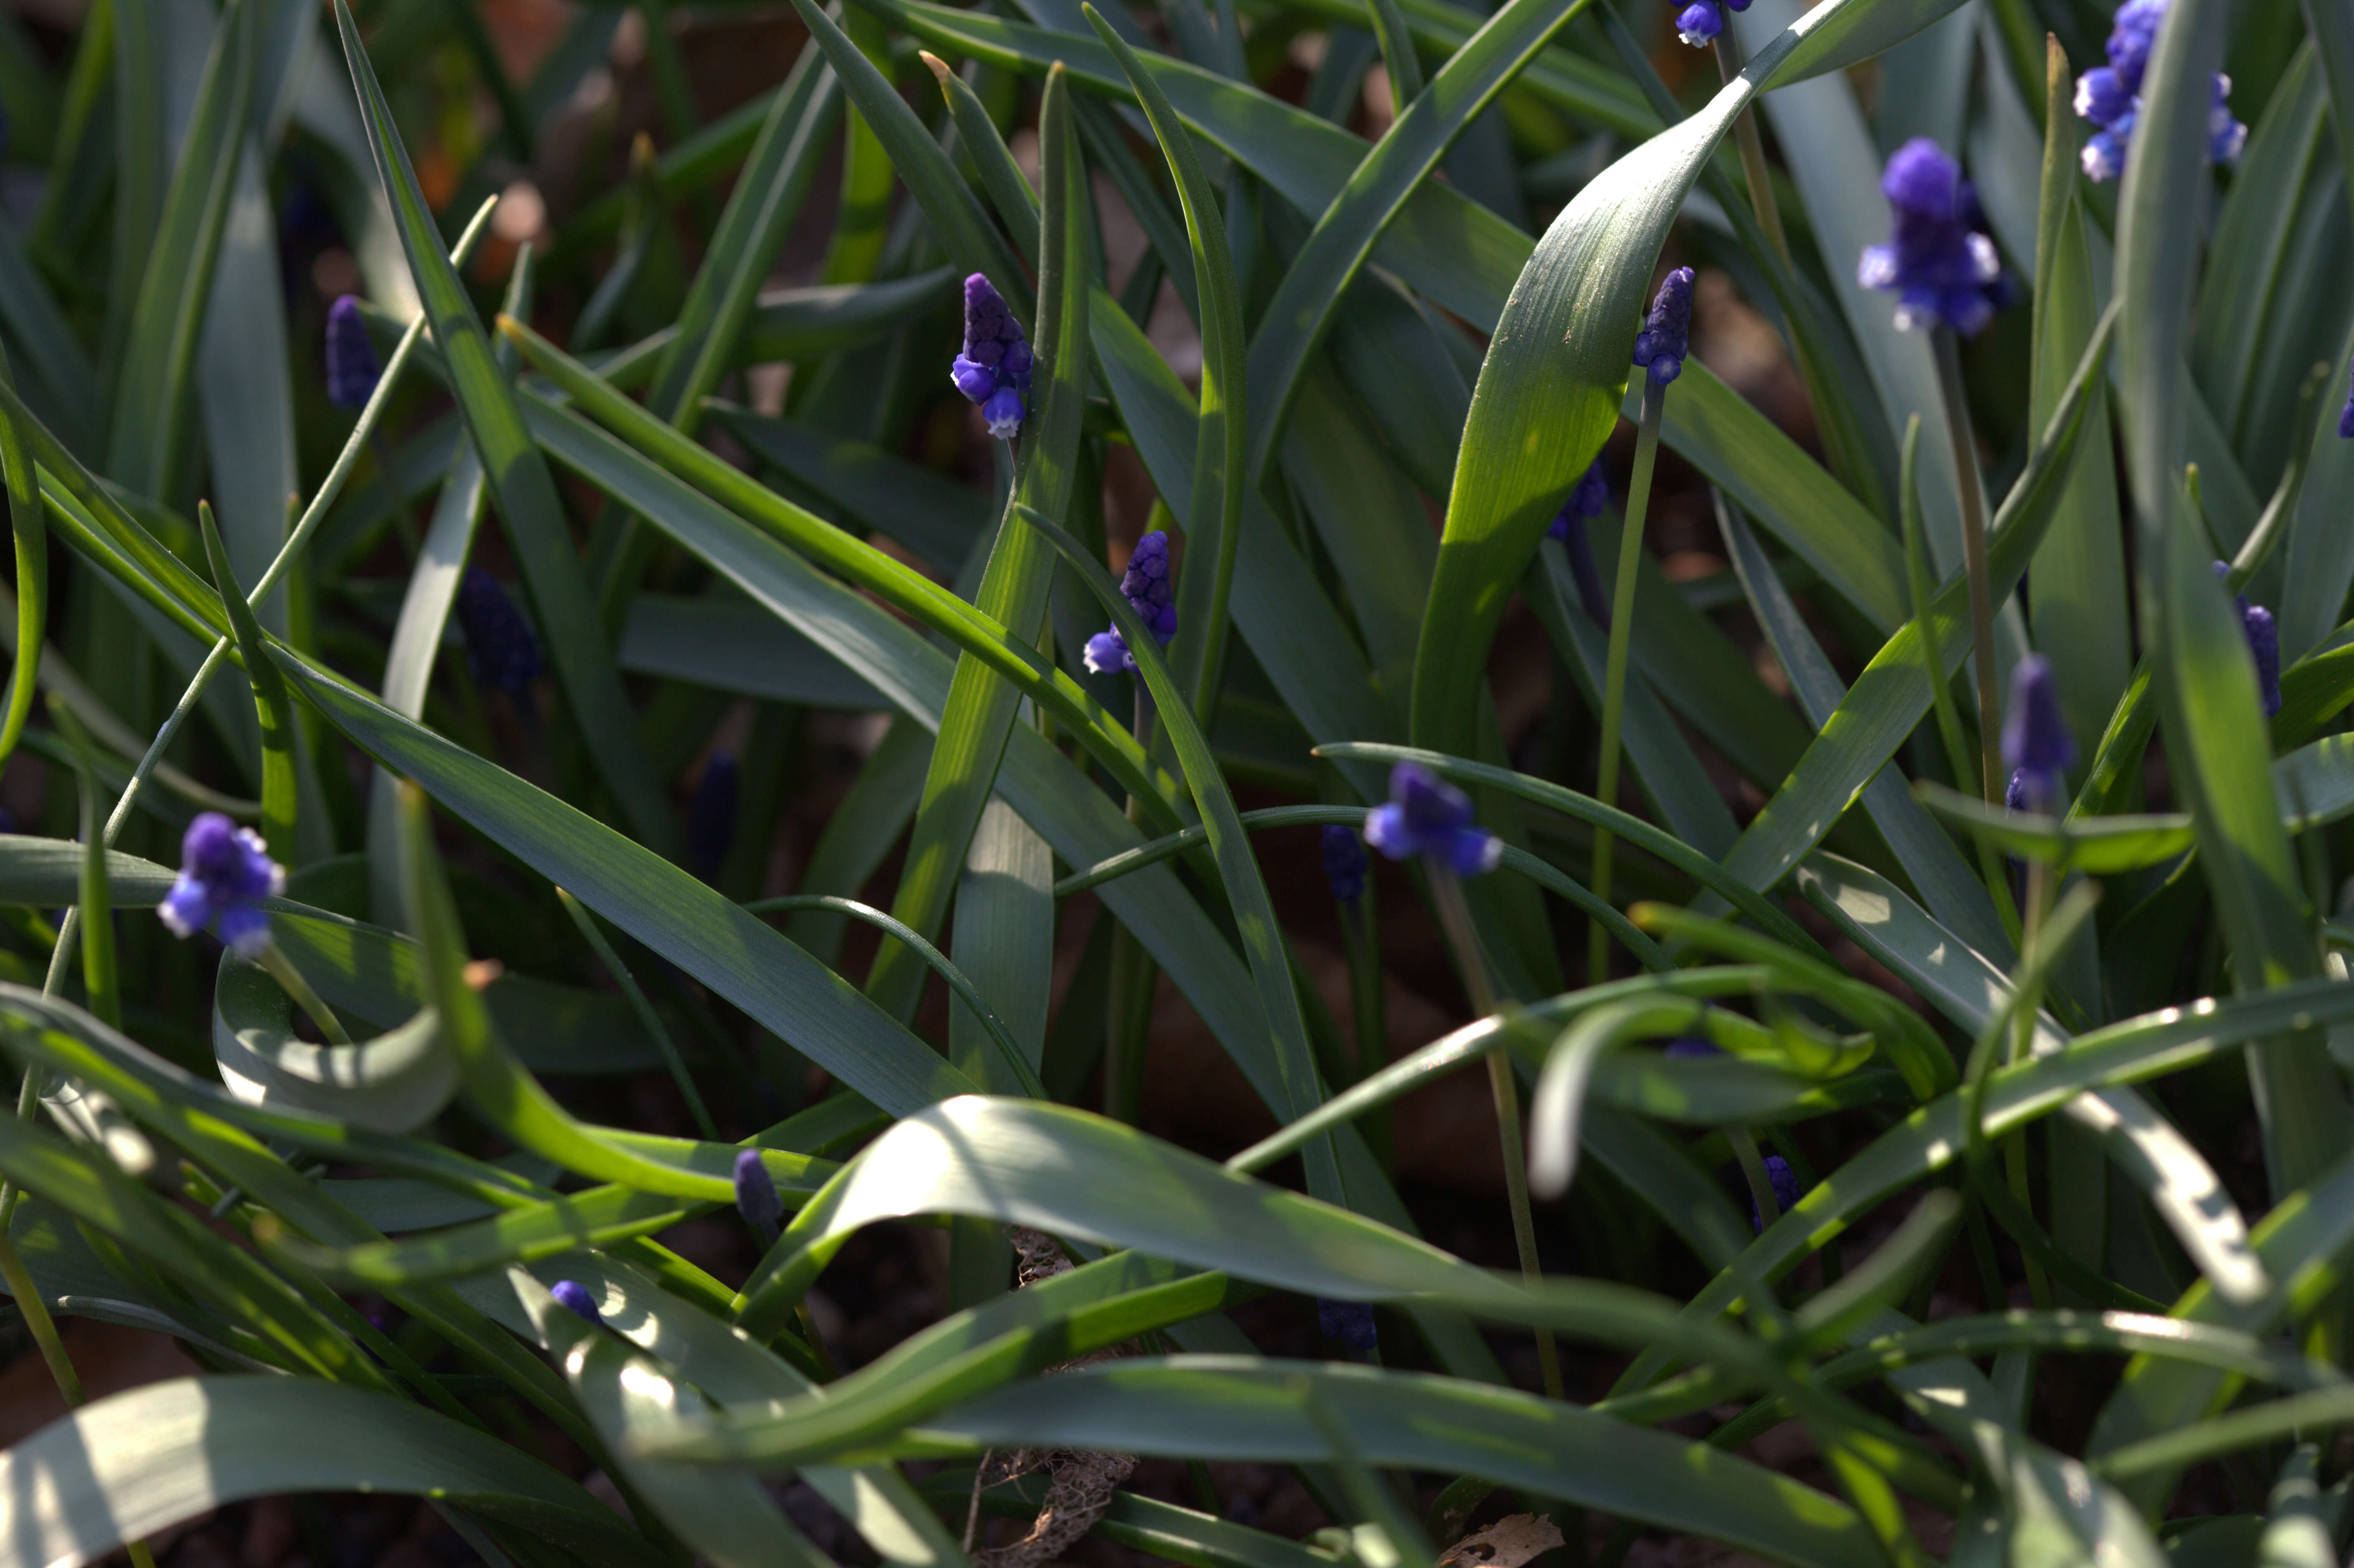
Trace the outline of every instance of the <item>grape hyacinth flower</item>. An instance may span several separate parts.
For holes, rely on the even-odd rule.
[[[1653,384],[1663,387],[1676,380],[1688,355],[1694,273],[1691,267],[1680,267],[1669,272],[1659,289],[1634,345],[1632,364],[1645,368]]]
[[[733,753],[720,749],[709,757],[691,801],[687,835],[691,859],[699,874],[707,878],[716,873],[726,857],[735,837],[739,800],[739,768]]]
[[[198,814],[184,835],[180,873],[156,909],[161,919],[175,937],[184,938],[208,928],[230,949],[249,961],[260,959],[271,946],[269,916],[260,901],[283,892],[285,870],[270,858],[264,840],[252,829],[237,827],[228,816],[214,810]]]
[[[2348,399],[2341,412],[2338,429],[2340,439],[2354,439],[2354,384],[2350,384]]]
[[[454,609],[466,641],[468,669],[476,680],[514,698],[522,698],[541,671],[541,652],[537,636],[495,578],[480,567],[469,567],[460,584]]]
[[[1588,520],[1601,516],[1607,505],[1608,487],[1603,461],[1598,456],[1578,482],[1548,531],[1548,536],[1563,543],[1582,605],[1591,619],[1606,630],[1610,621],[1610,609],[1585,525]]]
[[[1472,804],[1465,793],[1416,763],[1398,763],[1391,771],[1389,801],[1369,810],[1363,833],[1367,843],[1396,862],[1426,855],[1459,876],[1479,875],[1493,869],[1501,860],[1503,841],[1472,822]]]
[[[2063,797],[2066,771],[2075,759],[2075,746],[2060,706],[2057,686],[2047,658],[2031,653],[2020,661],[2013,670],[2009,706],[2002,726],[2000,742],[2003,763],[2014,775],[2005,800],[2013,808],[2048,813]]]
[[[1776,1154],[1766,1154],[1762,1160],[1778,1210],[1786,1214],[1797,1204],[1802,1195],[1798,1180],[1786,1159]],[[1765,1224],[1762,1212],[1753,1195],[1753,1229],[1761,1234]]]
[[[1370,865],[1358,834],[1344,825],[1328,824],[1321,831],[1322,867],[1334,899],[1344,905],[1353,906],[1363,895]]]
[[[783,1202],[758,1150],[748,1149],[740,1151],[736,1158],[733,1175],[737,1209],[768,1245],[773,1245],[780,1230],[784,1211]]]
[[[1349,1350],[1362,1352],[1374,1351],[1378,1342],[1377,1327],[1373,1308],[1369,1304],[1317,1298],[1320,1330],[1325,1338],[1340,1340]]]
[[[2143,79],[2158,32],[2166,14],[2168,0],[2128,0],[2116,11],[2105,49],[2109,64],[2085,71],[2078,79],[2073,103],[2076,114],[2095,128],[2079,154],[2084,175],[2097,183],[2120,177],[2140,109]],[[2208,156],[2210,163],[2235,163],[2246,142],[2247,127],[2232,117],[2228,101],[2230,78],[2219,72],[2214,79],[2208,121]]]
[[[561,1279],[553,1286],[550,1292],[557,1302],[590,1324],[601,1326],[603,1319],[596,1300],[583,1285],[571,1279]]]
[[[983,273],[969,274],[964,284],[965,334],[963,349],[951,363],[951,380],[963,397],[981,408],[991,437],[1009,440],[1017,433],[1023,419],[1034,365],[1032,349],[1006,303]]]
[[[1122,578],[1121,590],[1132,609],[1163,647],[1172,640],[1177,629],[1168,539],[1165,531],[1154,530],[1142,535],[1132,552]],[[1115,627],[1090,638],[1084,648],[1087,670],[1100,674],[1136,671],[1138,666],[1122,635]]]
[[[2255,665],[2261,698],[2267,719],[2276,716],[2282,705],[2278,631],[2274,616],[2265,607],[2252,605],[2243,592],[2235,598],[2243,634]],[[2230,564],[2217,559],[2212,567],[2219,580],[2227,577]]]
[[[1990,321],[1999,302],[2001,264],[1992,239],[1971,225],[1978,202],[1957,164],[1928,138],[1914,138],[1899,148],[1886,164],[1881,186],[1893,211],[1891,240],[1865,248],[1858,270],[1858,281],[1868,287],[1899,294],[1895,323],[1902,330],[1925,330],[1944,324],[1963,336],[1974,335]]]
[[[1681,40],[1689,47],[1708,48],[1723,31],[1726,26],[1723,11],[1744,12],[1750,0],[1693,0],[1677,15],[1676,22]]]
[[[384,368],[367,334],[355,296],[346,294],[338,297],[330,307],[326,322],[324,361],[326,390],[332,403],[355,412],[364,408],[376,391]]]

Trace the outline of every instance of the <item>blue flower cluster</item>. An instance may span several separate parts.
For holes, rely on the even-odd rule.
[[[1748,0],[1693,0],[1677,15],[1676,22],[1681,42],[1694,48],[1709,47],[1725,29],[1724,10],[1744,12],[1750,1]]]
[[[2076,758],[2075,745],[2060,705],[2056,683],[2048,658],[2030,653],[2013,668],[2009,704],[2000,736],[2002,760],[2012,775],[2005,798],[2009,809],[2048,812],[2063,800],[2066,772]]]
[[[1145,533],[1132,551],[1121,584],[1121,592],[1161,645],[1166,646],[1177,630],[1168,537],[1161,529]],[[1123,636],[1114,628],[1089,638],[1084,651],[1086,668],[1097,674],[1136,671],[1137,665]]]
[[[2354,439],[2354,382],[2350,382],[2348,399],[2341,412],[2338,429],[2340,439]]]
[[[596,1299],[583,1285],[572,1279],[560,1279],[551,1288],[551,1294],[557,1303],[592,1325],[602,1325],[603,1320]]]
[[[1802,1192],[1797,1175],[1785,1158],[1777,1154],[1766,1154],[1762,1160],[1778,1209],[1783,1213],[1787,1213],[1800,1200]],[[1753,1196],[1753,1230],[1761,1234],[1764,1228],[1764,1217]]]
[[[521,699],[542,670],[541,648],[536,635],[496,579],[481,567],[469,567],[461,579],[453,607],[465,640],[468,669],[475,680],[514,698]]]
[[[1548,537],[1563,542],[1581,602],[1590,618],[1606,630],[1610,617],[1608,597],[1603,586],[1585,524],[1604,513],[1608,502],[1608,486],[1602,460],[1598,456],[1573,490],[1565,504],[1548,529]]]
[[[2268,719],[2277,715],[2282,705],[2280,652],[2277,627],[2272,612],[2261,606],[2252,605],[2244,593],[2236,596],[2236,604],[2241,619],[2243,631],[2254,663],[2264,713]],[[2230,564],[2217,559],[2212,567],[2219,580],[2228,576]]]
[[[1399,763],[1391,770],[1389,800],[1368,812],[1363,832],[1365,842],[1395,862],[1421,855],[1432,857],[1459,876],[1478,875],[1493,869],[1502,858],[1503,842],[1472,821],[1472,806],[1468,795],[1416,763]]]
[[[964,280],[964,350],[952,361],[951,378],[960,395],[981,408],[991,437],[1008,440],[1017,434],[1023,419],[1034,365],[1033,351],[1001,295],[984,275],[977,272]]]
[[[707,878],[715,874],[724,862],[735,837],[740,794],[739,768],[733,753],[719,749],[709,757],[691,800],[687,836],[691,861],[698,874]]]
[[[178,875],[157,907],[159,917],[175,937],[185,938],[208,927],[229,948],[247,959],[258,959],[271,944],[269,917],[260,902],[283,892],[285,871],[269,856],[265,841],[251,828],[239,829],[223,813],[207,810],[194,820],[184,835],[182,864]]]
[[[368,336],[355,296],[341,295],[330,306],[326,322],[324,355],[325,388],[332,403],[353,411],[363,409],[373,396],[382,375],[382,365]]]
[[[1897,293],[1896,324],[1903,330],[1925,330],[1943,324],[1967,337],[1984,328],[2005,298],[1999,256],[1985,230],[1976,195],[1956,164],[1928,138],[1914,138],[1899,148],[1887,164],[1881,186],[1893,211],[1890,242],[1865,248],[1858,270],[1858,281],[1867,287]]]
[[[1345,905],[1353,905],[1363,896],[1370,866],[1357,832],[1341,824],[1329,824],[1321,830],[1321,864],[1334,899]]]
[[[784,1213],[782,1199],[758,1150],[746,1149],[736,1157],[733,1174],[737,1208],[766,1243],[772,1245],[779,1234]]]
[[[1370,1352],[1378,1346],[1378,1334],[1373,1310],[1368,1304],[1317,1298],[1320,1330],[1325,1338],[1341,1340],[1349,1350]]]
[[[1688,355],[1694,273],[1691,267],[1680,267],[1669,272],[1659,289],[1634,345],[1632,364],[1645,368],[1654,385],[1664,387],[1676,380]]]
[[[2128,0],[2116,11],[2105,49],[2110,64],[2086,71],[2079,79],[2073,101],[2076,113],[2096,128],[2079,154],[2084,174],[2097,183],[2120,177],[2141,104],[2140,94],[2147,68],[2168,0]],[[2247,127],[2234,119],[2228,104],[2230,79],[2220,73],[2215,76],[2208,124],[2210,162],[2230,164],[2237,160],[2247,138]]]

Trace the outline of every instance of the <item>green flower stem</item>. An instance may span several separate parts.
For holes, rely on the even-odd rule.
[[[715,1143],[723,1140],[709,1110],[694,1081],[676,1042],[590,912],[567,889],[556,889],[564,909],[622,991],[636,1016],[655,1041],[703,1138]]]
[[[1341,905],[1340,918],[1350,974],[1352,1022],[1355,1037],[1355,1082],[1361,1083],[1388,1065],[1387,1029],[1378,928],[1372,902],[1374,894],[1369,878],[1357,902]],[[1375,1158],[1387,1170],[1394,1159],[1391,1118],[1385,1106],[1368,1115],[1360,1126]]]
[[[1972,620],[1973,650],[1979,707],[1980,768],[1983,798],[1989,803],[1999,803],[2005,795],[1996,740],[2000,729],[2000,710],[1993,633],[1994,607],[1989,586],[1986,534],[1987,507],[1959,362],[1957,342],[1950,328],[1939,327],[1932,334],[1946,420],[1954,454],[1962,511],[1963,540]]]
[[[1737,1160],[1764,1225],[1771,1226],[1780,1216],[1780,1210],[1770,1176],[1765,1166],[1761,1153],[1751,1131],[1745,1126],[1733,1125],[1725,1129],[1727,1140]]]
[[[1791,257],[1771,185],[1754,104],[1744,109],[1734,122],[1734,137],[1755,217],[1774,249],[1787,264]],[[1713,41],[1713,50],[1723,80],[1729,86],[1742,74],[1744,64],[1739,42],[1729,25]]]
[[[2022,916],[2021,953],[2033,953],[2050,912],[2053,895],[2052,868],[2041,860],[2028,862],[2025,906]],[[2022,1211],[2032,1212],[2024,1127],[2004,1136],[2002,1147],[2006,1184]],[[2035,1015],[2032,1006],[2021,1006],[2009,1042],[2008,1065],[2016,1065],[2031,1055]],[[2022,1264],[2033,1304],[2041,1310],[2052,1306],[2053,1295],[2047,1275],[2031,1253],[2022,1248]]]
[[[1528,1186],[1518,1088],[1510,1052],[1487,1053],[1488,1075],[1496,1112],[1510,1207],[1523,1277],[1533,1286],[1542,1277]],[[1474,1008],[1483,1018],[1496,1015],[1501,1007],[1459,881],[1451,868],[1432,855],[1423,859],[1440,923],[1455,953]],[[1535,1332],[1543,1387],[1548,1398],[1564,1397],[1558,1351],[1551,1330],[1540,1328]]]
[[[267,570],[247,596],[249,606],[259,610],[326,518],[388,405],[398,382],[425,333],[426,320],[421,313],[406,331],[336,461]],[[231,639],[218,638],[193,677],[180,700],[135,768],[106,824],[104,842],[111,850],[143,787],[230,652]],[[69,911],[60,927],[43,992],[54,996],[79,942],[79,908]],[[494,195],[477,211],[450,255],[453,265],[462,267],[485,232],[498,200]],[[0,1229],[12,1204],[7,1184],[0,1183]]]
[[[1637,447],[1629,479],[1609,628],[1596,798],[1615,806],[1619,782],[1620,745],[1631,630],[1645,519],[1662,422],[1666,389],[1640,370],[1644,387]],[[1610,898],[1614,840],[1606,831],[1596,831],[1593,851],[1592,886],[1596,896],[1607,904]],[[1588,984],[1597,984],[1607,979],[1608,930],[1597,921],[1589,927]]]
[[[1104,1075],[1106,1116],[1134,1126],[1140,1117],[1147,1042],[1158,971],[1140,942],[1124,925],[1115,925],[1108,960]],[[1140,677],[1136,682],[1133,733],[1140,749],[1150,757],[1155,741],[1156,709]],[[1146,815],[1143,801],[1131,796],[1128,804],[1128,819],[1142,827]]]
[[[338,1018],[274,941],[262,951],[257,961],[314,1022],[330,1044],[343,1046],[353,1043]]]

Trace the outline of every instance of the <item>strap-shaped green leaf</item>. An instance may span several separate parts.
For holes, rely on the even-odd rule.
[[[1907,620],[1875,654],[1772,800],[1752,821],[1724,863],[1725,870],[1754,888],[1772,887],[1818,842],[1927,714],[1931,698],[1917,622]],[[1988,549],[1990,583],[1999,601],[2015,588],[2056,511],[2089,405],[2098,395],[2116,312],[2113,305],[2091,340],[2064,397],[1993,522]],[[1968,655],[1967,583],[1957,574],[1931,600],[1937,645],[1950,673]]]
[[[555,488],[440,237],[348,9],[336,11],[346,58],[383,185],[454,390],[514,550],[553,662],[580,730],[634,833],[668,857],[683,851],[683,837],[675,815],[642,747]]]
[[[133,231],[144,263],[116,387],[107,468],[111,478],[130,490],[172,504],[179,499],[178,454],[191,392],[191,377],[239,159],[253,88],[257,53],[255,0],[232,0],[218,18],[177,165],[153,235]]]
[[[1044,198],[1040,213],[1038,298],[1033,381],[1045,384],[1036,412],[1025,421],[1013,493],[974,598],[974,606],[1022,644],[1037,643],[1053,580],[1053,553],[1023,519],[1025,507],[1058,518],[1072,505],[1087,381],[1090,277],[1086,173],[1077,147],[1066,72],[1049,71],[1040,113]],[[967,652],[958,661],[893,904],[893,915],[929,938],[938,929],[1016,715],[1021,692],[988,663]],[[893,1017],[908,1017],[918,997],[925,970],[919,957],[903,943],[881,947],[867,980],[867,992]]]
[[[1218,693],[1231,589],[1239,549],[1249,423],[1243,314],[1222,212],[1191,140],[1168,101],[1133,50],[1090,6],[1087,18],[1129,79],[1171,166],[1183,213],[1200,313],[1203,362],[1191,505],[1186,514],[1187,567],[1181,580],[1177,603],[1180,626],[1187,631],[1172,660],[1179,690],[1204,726],[1210,722]]]
[[[1629,354],[1657,257],[1687,192],[1734,120],[1806,38],[1858,5],[1858,0],[1833,0],[1818,7],[1755,55],[1747,69],[1698,112],[1616,163],[1585,187],[1549,228],[1505,303],[1480,374],[1461,449],[1416,662],[1412,731],[1417,745],[1461,755],[1473,749],[1476,688],[1507,599],[1571,485],[1615,424],[1628,379]]]
[[[1275,912],[1235,806],[1207,741],[1179,690],[1150,631],[1112,579],[1081,543],[1045,517],[1031,513],[1026,520],[1062,556],[1109,613],[1168,731],[1198,808],[1257,988],[1284,1089],[1284,1101],[1271,1107],[1287,1122],[1306,1115],[1324,1098]],[[1329,1145],[1319,1142],[1305,1150],[1310,1191],[1331,1202],[1342,1202],[1339,1171]]]
[[[264,654],[261,629],[236,577],[208,503],[199,503],[199,521],[204,546],[254,694],[261,736],[261,833],[279,855],[292,856],[297,807],[293,715],[284,679]]]
[[[2190,313],[2199,247],[2176,238],[2174,217],[2206,189],[2212,74],[2221,58],[2226,17],[2213,0],[2187,0],[2168,11],[2153,51],[2120,197],[2116,286],[2126,446],[2144,603],[2158,607],[2157,688],[2168,755],[2194,819],[2202,862],[2243,991],[2319,974],[2319,959],[2305,920],[2300,879],[2265,761],[2267,736],[2246,642],[2227,599],[2208,572],[2209,544],[2180,485],[2179,451],[2188,419]],[[2299,1031],[2249,1053],[2248,1064],[2273,1192],[2285,1197],[2336,1160],[2353,1125],[2342,1082],[2317,1034]]]
[[[1337,308],[1382,233],[1469,124],[1581,9],[1585,0],[1511,0],[1452,55],[1421,95],[1413,99],[1320,216],[1262,314],[1249,348],[1250,471],[1254,482],[1264,485],[1305,363],[1320,345]]]
[[[849,985],[771,929],[692,876],[616,832],[336,681],[275,644],[270,652],[296,691],[377,762],[419,782],[439,802],[642,943],[707,985],[876,1104],[896,1114],[972,1087],[928,1046],[882,1015]]]

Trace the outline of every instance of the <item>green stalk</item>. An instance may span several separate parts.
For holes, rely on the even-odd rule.
[[[16,661],[13,672],[5,720],[0,720],[0,765],[14,752],[30,713],[37,685],[48,600],[47,525],[37,487],[34,466],[15,420],[0,412],[0,468],[4,468],[9,517],[14,538],[17,602]],[[5,350],[0,350],[0,379],[13,380]]]
[[[1778,1220],[1781,1213],[1770,1176],[1753,1134],[1746,1126],[1732,1125],[1725,1129],[1728,1143],[1735,1157],[1757,1209],[1763,1226],[1769,1226]]]
[[[1774,249],[1787,264],[1791,257],[1772,189],[1754,103],[1743,110],[1734,122],[1734,136],[1755,217]],[[1723,81],[1730,86],[1744,69],[1740,45],[1730,26],[1714,39],[1713,50]]]
[[[328,514],[389,402],[400,376],[423,337],[427,323],[422,313],[407,330],[337,460],[270,565],[247,598],[248,606],[258,609],[267,599]],[[105,826],[103,845],[111,850],[129,819],[140,793],[229,653],[231,639],[218,638],[132,774]],[[43,992],[54,996],[77,948],[80,926],[79,907],[69,910],[60,925]],[[451,253],[453,265],[462,267],[487,229],[497,198],[493,196],[479,208]],[[0,1231],[14,1202],[8,1183],[0,1182]],[[30,1115],[28,1101],[20,1096],[20,1116]],[[28,1072],[28,1083],[39,1075]]]
[[[1133,1126],[1140,1118],[1151,1003],[1157,980],[1157,969],[1139,940],[1123,924],[1114,925],[1107,999],[1104,1074],[1106,1116]],[[1135,694],[1134,734],[1140,747],[1150,756],[1154,740],[1155,709],[1140,678]],[[1132,796],[1127,803],[1129,821],[1142,824],[1143,803]]]
[[[1919,498],[1917,463],[1922,418],[1917,412],[1908,420],[1901,461],[1900,506],[1912,618],[1920,630],[1924,659],[1938,729],[1956,789],[1967,793],[1970,775],[1979,769],[1959,719],[1946,671],[1940,636],[1930,613],[1932,590]],[[2005,856],[1982,839],[1977,844],[1982,876],[2007,930],[2017,939],[2020,934]]]
[[[2052,895],[2052,868],[2038,859],[2028,862],[2026,906],[2022,921],[2021,952],[2033,952],[2049,912]],[[2006,1183],[2022,1211],[2032,1213],[2025,1132],[2024,1127],[2005,1135],[2002,1149]],[[2015,1065],[2031,1054],[2035,1010],[2031,1006],[2020,1007],[2009,1043],[2007,1065]],[[2033,1304],[2040,1309],[2050,1308],[2053,1300],[2049,1279],[2031,1255],[2022,1250],[2022,1263]]]
[[[610,973],[642,1025],[654,1039],[704,1139],[714,1142],[724,1141],[674,1039],[592,915],[567,889],[557,888],[560,904],[605,968]]]
[[[1643,372],[1644,389],[1637,445],[1625,510],[1607,646],[1596,799],[1616,805],[1619,779],[1620,745],[1630,638],[1645,519],[1661,428],[1666,389]],[[1610,898],[1614,840],[1607,832],[1596,832],[1591,874],[1594,894],[1606,904]],[[1607,979],[1608,930],[1597,921],[1589,926],[1588,984],[1597,984]]]
[[[1524,1278],[1533,1287],[1542,1277],[1528,1186],[1518,1088],[1510,1052],[1500,1050],[1487,1053],[1488,1075],[1496,1113],[1515,1240]],[[1452,869],[1435,856],[1424,856],[1424,863],[1441,926],[1453,948],[1475,1011],[1483,1018],[1499,1013],[1500,1002],[1461,885]],[[1535,1332],[1543,1387],[1548,1398],[1564,1398],[1558,1351],[1551,1330],[1540,1328]]]
[[[316,992],[300,970],[274,942],[264,948],[255,961],[277,981],[292,1000],[312,1019],[330,1044],[340,1045],[352,1044],[351,1038],[335,1013]]]
[[[1932,334],[1946,415],[1958,481],[1966,569],[1968,584],[1978,700],[1982,798],[1990,803],[1999,803],[2005,795],[1994,738],[1999,734],[2000,710],[1993,635],[1994,607],[1989,586],[1986,535],[1986,502],[1959,363],[1957,341],[1950,328],[1940,326]]]
[[[63,700],[52,693],[49,703],[52,723],[66,738],[74,755],[83,855],[78,904],[88,927],[88,939],[82,944],[87,1011],[110,1026],[122,1027],[114,938],[96,787],[96,762],[87,733]]]
[[[1354,1082],[1362,1083],[1388,1065],[1385,1001],[1380,959],[1378,928],[1372,905],[1373,891],[1369,879],[1357,902],[1341,906],[1340,915],[1349,970],[1355,1050]],[[1390,1114],[1385,1106],[1369,1114],[1360,1126],[1371,1150],[1385,1170],[1393,1164],[1394,1153]]]

